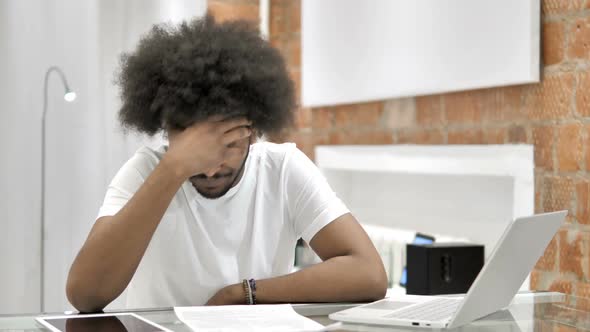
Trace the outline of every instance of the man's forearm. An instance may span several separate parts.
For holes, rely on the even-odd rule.
[[[184,181],[184,177],[175,170],[172,165],[165,162],[161,162],[120,212],[109,220],[97,222],[70,269],[67,286],[67,294],[70,301],[76,308],[82,311],[93,311],[101,309],[117,297],[124,290],[131,279],[162,217],[175,194]]]
[[[387,278],[383,270],[381,262],[377,262],[358,256],[339,256],[290,274],[278,277],[256,281],[257,285],[256,297],[258,303],[290,303],[313,302],[349,302],[372,301],[383,298],[387,289]],[[241,284],[236,284],[231,286],[226,290],[230,297],[225,304],[243,304],[245,300],[244,293]]]
[[[265,303],[287,302],[291,303],[302,302],[343,302],[370,301],[383,298],[387,289],[387,280],[381,272],[381,262],[372,262],[357,256],[338,256],[286,276],[258,281],[259,286],[256,294],[258,302]]]

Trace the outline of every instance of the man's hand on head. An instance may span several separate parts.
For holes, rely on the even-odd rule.
[[[197,174],[208,173],[213,172],[221,166],[225,161],[242,158],[243,148],[237,143],[242,140],[249,139],[252,134],[251,125],[251,121],[244,117],[225,119],[216,117],[202,122],[196,123],[182,131],[170,130],[168,134],[169,142],[169,147],[164,159],[172,164],[183,176],[187,178]]]

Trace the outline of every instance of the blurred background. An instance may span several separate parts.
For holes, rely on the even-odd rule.
[[[113,83],[121,52],[133,50],[143,32],[147,32],[154,23],[179,21],[204,14],[207,2],[190,0],[154,1],[135,0],[129,1],[61,1],[28,0],[22,1],[1,0],[0,5],[1,85],[0,139],[7,148],[0,164],[0,208],[5,219],[0,223],[0,295],[0,313],[40,311],[40,301],[44,302],[44,310],[55,311],[70,307],[65,295],[65,282],[70,265],[90,230],[105,194],[107,185],[124,162],[143,144],[157,144],[158,137],[151,140],[133,135],[125,135],[117,123],[118,93]],[[45,224],[44,244],[40,242],[41,165],[43,93],[45,72],[54,64],[61,68],[77,98],[71,102],[64,101],[64,88],[56,71],[49,74],[46,123],[45,208]],[[40,254],[44,256],[44,280],[41,280]]]
[[[65,297],[65,282],[70,264],[90,229],[110,181],[122,164],[143,144],[160,144],[162,139],[126,135],[116,122],[119,100],[113,80],[121,52],[132,50],[141,36],[153,23],[176,22],[211,12],[219,21],[239,18],[257,22],[264,37],[283,54],[298,91],[299,102],[295,127],[269,139],[276,142],[294,141],[320,167],[334,188],[366,227],[389,269],[391,286],[400,282],[404,243],[411,242],[416,231],[484,244],[487,254],[504,227],[514,216],[569,209],[567,224],[558,233],[532,271],[528,288],[540,290],[552,290],[590,297],[590,21],[590,0],[484,1],[459,1],[453,6],[434,2],[389,1],[235,0],[87,0],[0,0],[0,137],[5,148],[0,165],[0,210],[4,218],[0,224],[0,313],[62,311],[71,308]],[[78,98],[71,102],[64,101],[64,88],[56,71],[48,75],[45,140],[42,134],[45,74],[52,65],[60,67]],[[45,165],[42,169],[42,144],[46,146]],[[42,174],[45,174],[45,191],[41,192]],[[120,298],[111,307],[122,306]],[[41,219],[42,199],[46,208]]]

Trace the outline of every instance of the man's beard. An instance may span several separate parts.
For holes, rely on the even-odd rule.
[[[233,186],[235,182],[236,175],[235,177],[234,175],[234,180],[230,182],[225,186],[218,190],[214,192],[208,191],[201,189],[192,180],[191,182],[193,186],[198,193],[205,198],[210,199],[216,199],[221,197],[225,195]],[[220,176],[214,176],[211,178],[217,178]]]
[[[234,172],[227,172],[219,174],[215,174],[211,177],[207,177],[205,174],[201,174],[191,177],[190,179],[193,186],[202,197],[209,199],[217,199],[223,196],[236,184],[243,174],[245,167],[246,162],[249,156],[249,146],[248,146],[246,155],[240,167],[235,174],[229,184],[223,187],[219,190],[214,192],[205,191],[199,188],[195,183],[199,180],[211,179],[215,179],[227,177],[231,177]],[[194,178],[195,182],[192,181]]]

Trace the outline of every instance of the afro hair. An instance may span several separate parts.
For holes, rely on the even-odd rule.
[[[121,89],[122,106],[119,112],[119,119],[124,128],[152,136],[157,133],[169,129],[182,130],[197,122],[206,120],[213,115],[228,118],[245,115],[252,123],[252,127],[260,134],[274,134],[292,125],[295,105],[294,85],[288,74],[284,61],[279,52],[260,36],[255,26],[248,21],[230,21],[219,23],[208,13],[202,18],[174,26],[167,24],[154,25],[149,33],[142,37],[135,51],[122,55],[120,69],[115,80]]]

